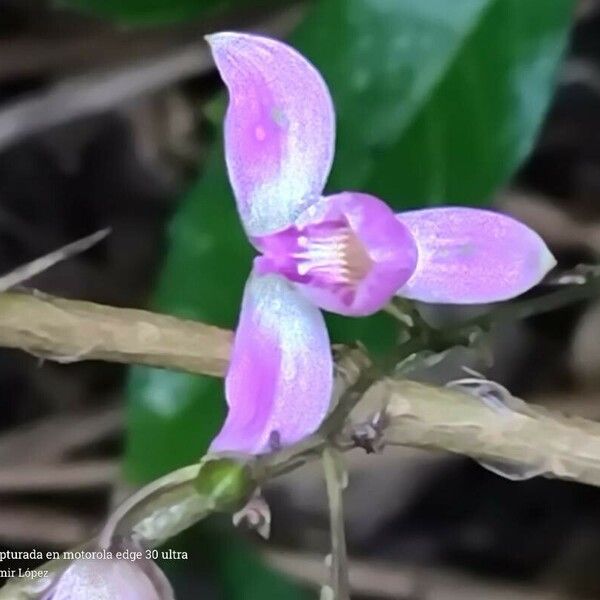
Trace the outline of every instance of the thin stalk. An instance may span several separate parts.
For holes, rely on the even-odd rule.
[[[342,467],[341,458],[332,448],[325,448],[322,454],[322,461],[327,489],[330,519],[331,545],[331,586],[333,590],[335,600],[350,600],[350,591],[348,573],[348,563],[345,530],[343,502],[343,491],[346,486],[346,477]]]

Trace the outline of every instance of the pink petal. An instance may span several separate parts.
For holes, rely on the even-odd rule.
[[[212,444],[211,451],[234,451],[253,454],[268,451],[277,446],[292,444],[315,431],[327,412],[331,400],[333,369],[329,339],[323,318],[319,310],[295,291],[291,284],[278,275],[260,276],[252,273],[246,286],[229,369],[226,378],[226,393],[229,410],[224,426]]]
[[[249,234],[262,235],[285,227],[290,224],[301,210],[320,196],[330,170],[334,151],[335,121],[334,109],[326,84],[314,66],[292,48],[281,42],[260,36],[228,32],[207,36],[218,69],[229,90],[230,101],[225,122],[225,144],[227,167],[241,217]]]
[[[173,592],[161,572],[159,590],[150,577],[141,566],[130,560],[106,559],[82,559],[71,564],[61,576],[56,588],[47,596],[48,600],[88,600],[92,598],[99,600],[174,600]],[[157,567],[144,566],[158,571]]]
[[[404,286],[398,291],[398,295],[430,303],[471,304],[486,303],[505,300],[519,295],[536,285],[556,263],[554,258],[538,234],[513,218],[496,212],[469,208],[446,207],[413,211],[399,214],[398,219],[407,226],[417,241],[419,256],[416,271]]]

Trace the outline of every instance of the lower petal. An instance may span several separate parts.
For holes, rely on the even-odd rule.
[[[231,451],[255,454],[295,443],[316,430],[327,413],[331,398],[333,379],[333,366],[329,340],[323,317],[318,309],[298,293],[289,282],[277,275],[262,276],[252,273],[246,286],[229,369],[226,378],[226,393],[229,409],[225,424],[211,445],[211,451]]]
[[[556,263],[554,258],[539,235],[520,222],[506,215],[486,210],[458,207],[446,207],[413,211],[399,214],[398,218],[410,231],[416,240],[418,249],[418,260],[415,272],[403,287],[398,291],[398,295],[430,303],[469,304],[487,303],[504,300],[520,295],[537,284]]]

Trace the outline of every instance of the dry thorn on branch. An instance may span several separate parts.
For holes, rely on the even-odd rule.
[[[0,292],[3,292],[30,279],[60,262],[65,260],[90,248],[103,239],[110,233],[110,228],[105,228],[90,235],[62,247],[50,253],[18,267],[0,278]]]

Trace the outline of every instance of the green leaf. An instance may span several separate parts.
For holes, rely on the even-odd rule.
[[[308,600],[315,597],[314,592],[310,593],[301,588],[282,574],[267,566],[255,549],[245,541],[239,538],[227,539],[227,545],[221,543],[215,550],[219,559],[218,569],[224,582],[224,594],[227,600]]]
[[[128,480],[141,484],[157,478],[181,466],[197,461],[206,452],[211,432],[217,431],[225,415],[221,380],[143,367],[136,367],[131,370],[128,387],[127,434],[124,470]]]
[[[380,194],[394,194],[412,204],[478,204],[489,198],[496,188],[510,177],[531,150],[552,95],[557,67],[565,47],[572,4],[569,0],[546,2],[542,0],[497,0],[491,2],[449,66],[444,76],[396,144],[383,156],[371,176],[371,189]],[[397,178],[390,177],[390,169],[401,164]]]
[[[338,149],[329,187],[336,190],[360,188],[382,196],[396,208],[441,204],[481,204],[511,175],[530,150],[551,97],[556,70],[566,42],[573,5],[572,0],[418,0],[329,0],[321,2],[292,40],[316,63],[331,87],[338,115]]]
[[[197,16],[202,13],[220,11],[236,5],[247,3],[247,0],[100,0],[57,0],[57,5],[76,9],[131,25],[144,25],[166,23],[188,19]]]

